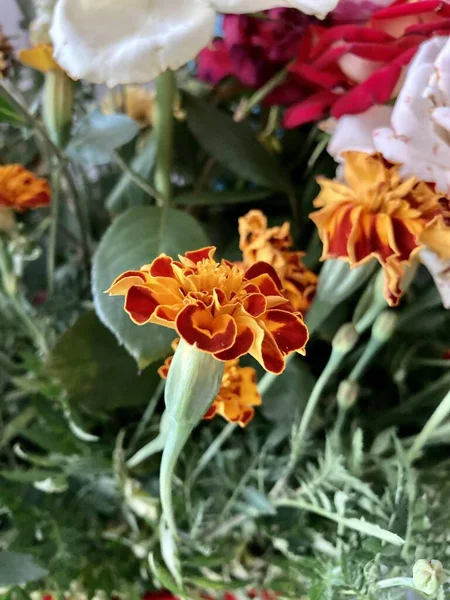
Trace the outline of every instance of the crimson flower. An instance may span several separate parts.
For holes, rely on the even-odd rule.
[[[344,24],[327,27],[320,25],[311,25],[306,32],[295,61],[289,68],[291,75],[297,83],[298,98],[285,112],[284,127],[291,128],[317,120],[329,113],[336,118],[349,114],[358,114],[364,112],[374,105],[386,103],[396,95],[404,69],[411,61],[422,42],[435,35],[448,35],[450,31],[450,4],[441,0],[422,0],[415,2],[408,0],[399,0],[390,7],[377,10],[366,25]]]
[[[251,88],[257,88],[265,84],[272,76],[283,68],[291,60],[296,56],[305,28],[311,19],[295,9],[289,8],[276,8],[265,12],[263,18],[257,18],[246,15],[225,15],[223,25],[223,39],[217,39],[207,48],[202,51],[198,58],[198,77],[214,85],[226,77],[233,75],[243,84]]]

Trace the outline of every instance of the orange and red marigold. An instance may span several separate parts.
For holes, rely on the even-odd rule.
[[[50,187],[47,181],[39,178],[19,164],[11,164],[13,165],[0,166],[0,207],[13,209],[20,212],[27,210],[46,206],[50,203],[51,197]]]
[[[308,332],[301,315],[283,295],[281,282],[274,268],[266,262],[258,262],[246,270],[225,260],[218,262],[214,259],[215,247],[208,247],[189,252],[175,260],[163,254],[137,271],[128,271],[116,278],[109,290],[108,294],[125,296],[124,309],[136,324],[154,323],[176,330],[179,336],[190,344],[222,361],[234,360],[248,353],[254,357],[267,371],[278,374],[284,370],[286,357],[294,352],[305,353]]]
[[[450,222],[448,218],[448,199],[435,191],[434,187],[413,177],[403,180],[399,173],[399,167],[384,160],[381,156],[352,151],[343,153],[345,164],[345,183],[324,178],[318,179],[322,191],[313,204],[320,209],[310,215],[317,227],[323,244],[323,258],[341,258],[347,260],[351,266],[358,266],[374,258],[379,261],[385,272],[385,295],[389,304],[397,305],[402,292],[401,281],[406,267],[423,247],[427,246],[443,258],[450,258]]]
[[[292,251],[293,241],[290,232],[290,225],[287,221],[283,225],[268,228],[266,216],[259,210],[252,210],[239,219],[240,247],[243,254],[244,266],[249,267],[259,261],[267,262],[275,269],[281,280],[284,294],[292,304],[295,310],[304,313],[309,309],[316,291],[318,277],[302,263],[302,252]]]
[[[244,427],[253,419],[255,412],[253,407],[261,405],[262,401],[261,396],[258,390],[256,379],[256,371],[251,367],[239,367],[239,359],[234,359],[226,362],[221,386],[215,399],[210,408],[204,416],[204,419],[211,419],[218,415],[222,416],[226,421],[238,424],[239,426]],[[169,370],[173,358],[171,355],[160,368],[157,373],[166,380]],[[175,351],[178,344],[178,339],[172,345]]]

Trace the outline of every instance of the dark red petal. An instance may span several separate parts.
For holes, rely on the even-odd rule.
[[[255,338],[255,334],[250,328],[246,327],[237,334],[235,342],[231,348],[222,352],[215,354],[216,358],[223,361],[232,360],[238,358],[247,354],[251,347]]]
[[[209,247],[205,247],[199,250],[191,251],[186,252],[185,256],[190,260],[196,264],[201,261],[205,259],[212,258],[214,255],[216,249],[213,245]]]
[[[274,339],[276,344],[281,352],[285,355],[295,351],[302,350],[306,344],[309,338],[307,327],[298,315],[277,309],[272,309],[266,312],[265,322]]]
[[[372,20],[375,21],[385,19],[390,19],[407,16],[424,14],[422,13],[434,12],[439,9],[444,11],[446,3],[441,0],[425,0],[414,2],[412,2],[401,0],[392,5],[381,9],[372,14]]]
[[[391,98],[402,73],[402,68],[400,64],[392,63],[382,68],[371,76],[364,82],[351,90],[334,103],[331,111],[331,115],[336,118],[349,114],[358,114],[364,112],[376,104],[383,104]]]
[[[120,281],[121,281],[129,277],[138,277],[142,279],[145,283],[146,279],[145,275],[143,272],[135,270],[130,270],[123,273],[115,279],[111,287],[113,286]]]
[[[284,371],[285,367],[285,361],[283,356],[276,344],[273,338],[270,334],[266,334],[261,347],[261,351],[264,367],[267,371],[276,374],[280,374]]]
[[[174,277],[172,265],[173,261],[171,257],[167,256],[160,256],[154,260],[150,267],[150,274],[154,277]]]
[[[266,274],[271,278],[279,290],[283,289],[282,288],[282,284],[280,279],[274,268],[266,262],[260,261],[253,265],[246,271],[245,276],[245,281],[250,281],[257,278],[261,275]],[[259,285],[255,283],[259,287]]]
[[[251,294],[246,297],[243,303],[244,308],[248,314],[254,317],[258,317],[266,311],[267,306],[267,302],[266,297],[262,294]]]
[[[215,354],[226,350],[234,345],[237,335],[237,328],[235,320],[230,315],[222,315],[214,319],[205,307],[193,305],[188,305],[178,315],[176,321],[176,328],[179,335],[192,345],[196,345],[201,350]]]
[[[330,91],[322,91],[312,95],[310,97],[286,110],[283,121],[283,126],[289,129],[297,127],[307,123],[319,120],[324,117],[330,108],[339,97],[339,95]]]
[[[147,323],[157,307],[158,307],[158,302],[153,297],[152,293],[148,288],[139,286],[132,286],[128,291],[125,301],[125,305],[124,307],[126,311],[136,323],[141,324]]]

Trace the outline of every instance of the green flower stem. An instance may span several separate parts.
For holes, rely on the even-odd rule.
[[[216,437],[214,441],[208,448],[200,458],[195,468],[192,472],[189,478],[189,485],[192,486],[200,474],[211,461],[231,435],[235,432],[238,426],[234,423],[228,423],[222,430],[220,434]]]
[[[150,422],[155,410],[158,403],[164,391],[165,385],[165,381],[161,380],[158,384],[154,393],[151,398],[147,407],[130,442],[130,450],[133,451],[136,447],[139,441],[145,432],[146,429]]]
[[[173,156],[174,126],[173,106],[176,95],[176,86],[175,75],[171,70],[167,70],[158,77],[156,81],[156,107],[154,125],[157,153],[156,157],[154,182],[156,191],[158,195],[157,202],[159,206],[168,206],[172,195],[171,174]]]
[[[330,378],[335,372],[339,366],[343,356],[333,352],[328,363],[317,381],[309,398],[304,412],[297,429],[293,435],[290,457],[287,466],[279,479],[271,491],[271,495],[276,497],[283,488],[291,475],[295,469],[304,449],[308,429],[317,407],[318,403],[327,384]]]
[[[355,327],[358,333],[361,334],[371,327],[378,316],[386,307],[386,303],[382,304],[381,302],[377,303],[375,301],[359,320],[355,323]]]
[[[425,425],[420,433],[415,440],[415,441],[406,456],[411,464],[419,457],[423,448],[426,444],[428,439],[447,417],[450,413],[450,392],[448,392]]]
[[[163,515],[170,531],[175,538],[177,537],[177,528],[173,510],[172,483],[175,467],[182,451],[191,434],[193,426],[181,424],[173,418],[169,416],[168,431],[161,463],[160,472],[160,498],[163,511]]]
[[[51,218],[48,242],[47,255],[47,284],[49,297],[54,293],[54,280],[56,260],[57,242],[59,211],[61,192],[61,169],[57,167],[55,171],[52,175],[52,189],[51,212]]]
[[[365,348],[363,353],[359,359],[355,366],[352,370],[348,378],[350,381],[357,382],[359,381],[366,370],[369,366],[376,355],[380,350],[383,347],[384,343],[377,339],[371,338]]]
[[[285,68],[276,74],[263,86],[256,91],[245,103],[242,108],[237,110],[234,116],[234,121],[242,121],[246,119],[253,109],[256,106],[262,102],[266,97],[270,93],[286,79],[289,70]]]
[[[4,290],[10,301],[11,305],[22,324],[25,330],[33,341],[36,347],[43,356],[47,355],[49,349],[44,335],[35,324],[27,312],[23,305],[24,301],[19,295],[16,277],[10,268],[8,255],[4,243],[0,238],[0,272]]]
[[[156,200],[158,204],[162,205],[164,199],[162,195],[157,192],[155,188],[148,183],[140,174],[133,170],[129,164],[123,159],[117,151],[113,151],[112,155],[115,161],[121,170],[129,176],[136,185],[148,195]]]

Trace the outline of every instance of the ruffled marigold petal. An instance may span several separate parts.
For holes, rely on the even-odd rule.
[[[20,212],[27,210],[48,206],[51,200],[51,194],[50,187],[47,181],[36,177],[33,173],[27,170],[22,165],[15,164],[11,165],[0,166],[0,207],[12,208]]]
[[[201,350],[206,352],[217,353],[229,349],[235,342],[237,335],[237,328],[235,320],[229,315],[226,314],[213,317],[207,309],[201,306],[190,305],[184,308],[178,315],[176,321],[176,327],[180,336],[190,344],[195,345]]]
[[[321,209],[309,215],[316,225],[323,244],[322,260],[329,257],[347,259],[351,266],[360,265],[375,257],[386,271],[386,298],[391,305],[396,305],[402,293],[401,279],[406,267],[419,251],[428,233],[433,231],[433,223],[440,223],[440,231],[435,233],[435,238],[442,247],[446,243],[450,253],[450,229],[446,223],[444,214],[446,202],[432,186],[413,177],[404,180],[400,175],[400,167],[387,162],[379,155],[370,155],[363,152],[344,152],[346,183],[332,182],[323,178],[319,179],[321,191],[314,204]]]
[[[158,304],[150,290],[143,286],[133,285],[128,291],[126,296],[124,308],[132,320],[137,324],[142,325],[149,322],[151,317],[158,306]]]

